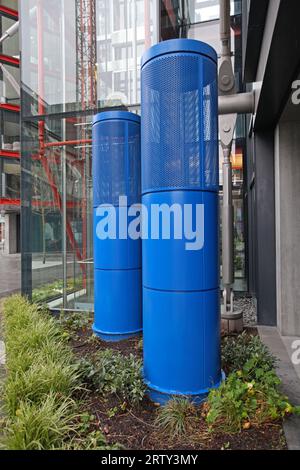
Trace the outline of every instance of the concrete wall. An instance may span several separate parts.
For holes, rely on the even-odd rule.
[[[285,336],[300,336],[300,330],[300,121],[285,121],[279,123],[275,133],[275,195],[276,217],[276,274],[277,296],[277,323],[281,334]]]

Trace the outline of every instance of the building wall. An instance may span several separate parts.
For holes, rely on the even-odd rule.
[[[300,336],[300,330],[300,236],[300,194],[299,190],[300,186],[300,120],[298,121],[281,121],[277,127],[275,137],[275,179],[276,209],[276,254],[277,288],[277,323],[281,334],[285,336]]]
[[[18,244],[17,239],[18,230],[17,229],[17,214],[15,213],[9,213],[5,215],[5,235],[4,250],[4,254],[8,255],[17,253]]]
[[[20,100],[19,91],[17,88],[20,81],[19,58],[19,37],[18,33],[13,36],[6,39],[1,43],[0,48],[1,57],[0,60],[1,65],[0,72],[0,210],[5,214],[5,225],[3,247],[6,254],[15,253],[19,251],[19,244],[20,182]],[[18,0],[0,0],[0,37],[18,20]]]

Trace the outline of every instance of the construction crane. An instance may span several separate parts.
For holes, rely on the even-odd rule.
[[[96,29],[96,0],[76,0],[77,43],[77,101],[81,104],[82,110],[95,109],[97,105],[97,52]]]
[[[82,111],[89,111],[97,109],[97,48],[96,25],[96,0],[76,0],[76,17],[77,35],[76,52],[77,56],[76,79],[77,101],[81,106]],[[91,159],[89,156],[90,149],[84,144],[79,146],[78,151],[78,158],[81,162],[82,190],[82,253],[83,263],[88,263],[91,255],[88,241],[90,237],[89,232],[91,224],[88,221],[88,194],[90,186],[91,170]],[[89,141],[91,130],[86,123],[88,117],[84,114],[78,127],[78,140],[83,143]],[[84,287],[88,289],[87,277],[85,273],[84,280]]]

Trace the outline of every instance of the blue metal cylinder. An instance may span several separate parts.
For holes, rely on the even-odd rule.
[[[163,42],[150,48],[142,57],[142,118],[141,125],[142,147],[142,204],[148,219],[143,237],[143,322],[144,344],[144,375],[151,399],[163,403],[175,395],[189,396],[193,401],[201,401],[211,388],[217,387],[222,379],[220,360],[219,248],[218,231],[219,224],[218,195],[219,188],[217,55],[211,47],[201,42],[187,39],[178,39]]]
[[[93,331],[102,339],[106,341],[118,341],[137,334],[142,330],[141,271],[141,239],[133,239],[128,236],[128,227],[137,218],[133,215],[128,215],[129,207],[135,204],[140,204],[140,117],[132,113],[121,111],[111,111],[98,114],[93,119],[93,178],[94,206],[94,310],[95,308]]]

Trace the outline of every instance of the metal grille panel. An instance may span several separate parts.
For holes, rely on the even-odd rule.
[[[218,135],[217,100],[217,74],[216,65],[213,61],[198,54],[182,53],[175,53],[162,56],[149,61],[142,69],[142,117],[143,121],[142,134],[142,193],[159,190],[182,189],[218,191],[218,148],[217,143]]]
[[[140,202],[140,127],[136,122],[121,120],[101,121],[93,127],[102,126],[94,132],[93,146],[94,146],[93,154],[95,157],[93,163],[93,169],[94,175],[99,175],[94,180],[94,206],[101,204],[106,204],[119,205],[119,196],[127,196],[129,205]]]

